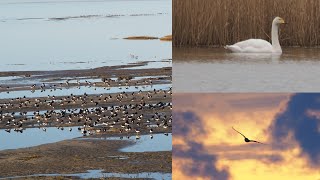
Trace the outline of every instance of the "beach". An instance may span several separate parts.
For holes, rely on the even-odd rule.
[[[4,60],[0,70],[0,144],[1,163],[0,178],[31,179],[171,179],[172,145],[172,73],[171,40],[171,4],[166,0],[145,1],[131,0],[111,1],[24,1],[16,0],[1,2],[0,22],[3,28],[1,38],[8,43],[0,47],[5,50],[0,57]],[[145,40],[125,37],[157,37]]]

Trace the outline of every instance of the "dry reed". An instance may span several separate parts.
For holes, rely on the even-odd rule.
[[[251,38],[261,38],[270,41],[271,26],[273,18],[277,16],[282,17],[288,24],[280,26],[280,42],[282,46],[320,46],[320,0],[173,0],[173,46],[222,46],[235,43],[239,41]]]
[[[163,41],[172,41],[172,35],[166,35],[168,36],[161,37],[160,40]]]
[[[158,37],[146,36],[128,36],[130,37],[126,37],[122,39],[133,40],[147,40],[160,39]]]

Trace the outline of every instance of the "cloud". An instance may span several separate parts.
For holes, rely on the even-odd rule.
[[[303,154],[307,156],[312,165],[320,165],[320,133],[318,129],[320,126],[320,122],[315,115],[310,116],[310,109],[315,110],[320,109],[320,94],[310,93],[305,93],[301,94],[297,94],[293,95],[289,101],[285,110],[277,115],[271,127],[272,133],[273,138],[277,147],[286,148],[286,147],[281,145],[281,143],[286,141],[291,136],[296,140],[299,145],[301,149]]]
[[[316,119],[320,119],[320,110],[315,110],[309,109],[311,110],[307,110],[306,113],[308,116],[318,118]]]
[[[183,111],[185,112],[179,111],[174,111],[173,114],[173,120],[174,118],[173,125],[173,130],[174,136],[185,137],[192,136],[196,137],[197,136],[203,135],[206,133],[204,127],[202,123],[202,121],[194,112],[190,111]]]
[[[254,143],[245,143],[247,144],[235,145],[227,145],[229,144],[216,145],[206,146],[206,152],[217,154],[221,158],[229,160],[247,160],[251,159],[265,162],[266,163],[279,163],[283,161],[284,160],[280,153],[276,151],[273,151],[272,147],[267,145],[263,145]]]
[[[228,104],[233,108],[239,109],[242,111],[245,109],[251,109],[249,110],[258,109],[263,109],[273,107],[278,107],[281,103],[282,102],[288,98],[288,95],[282,94],[266,94],[263,96],[262,96],[259,94],[245,94],[241,97],[237,97],[233,99],[228,100]]]
[[[216,166],[217,159],[215,154],[209,154],[205,151],[204,144],[195,141],[199,141],[199,137],[205,136],[207,132],[204,127],[203,121],[194,112],[190,111],[173,111],[173,130],[174,138],[183,138],[186,144],[180,145],[173,144],[173,157],[174,161],[178,159],[191,160],[191,162],[185,163],[179,168],[183,173],[189,176],[198,177],[204,177],[212,179],[223,180],[227,180],[229,177],[229,172],[226,170],[219,170]]]
[[[214,115],[216,117],[227,118],[225,117],[231,114],[240,113],[248,113],[266,111],[278,109],[284,101],[287,101],[291,94],[277,93],[268,93],[264,94],[254,93],[239,93],[235,94],[231,93],[216,93],[212,94],[208,93],[203,94],[201,93],[184,93],[180,94],[178,93],[173,96],[174,111],[192,111],[197,113],[201,117]]]
[[[188,144],[189,148],[188,150],[184,150],[179,146],[173,146],[173,156],[174,160],[176,158],[191,159],[193,163],[185,163],[181,168],[181,169],[184,173],[185,174],[189,176],[199,176],[209,178],[215,180],[215,179],[220,180],[227,180],[229,177],[229,173],[226,169],[220,170],[219,171],[216,167],[216,163],[217,159],[215,155],[212,155],[205,152],[205,149],[202,144],[195,142],[189,141]]]
[[[241,152],[237,152],[239,153],[224,153],[222,157],[225,159],[234,161],[249,160],[255,160],[260,161],[266,164],[273,164],[280,163],[284,161],[284,158],[279,154],[273,153],[275,154],[264,154]]]
[[[199,112],[204,112],[212,110],[215,106],[216,101],[212,95],[208,94],[188,93],[176,93],[173,97],[173,99],[172,100],[175,107],[175,110],[183,110],[183,111],[187,110],[191,110]]]

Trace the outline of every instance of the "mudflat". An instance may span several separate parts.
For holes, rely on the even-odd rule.
[[[171,156],[171,151],[161,152],[153,152],[131,153],[121,152],[117,150],[133,143],[129,141],[118,141],[114,140],[110,141],[73,139],[50,144],[47,144],[29,148],[25,148],[14,150],[8,150],[0,151],[0,173],[2,177],[20,176],[24,176],[36,174],[46,174],[57,173],[61,174],[85,172],[87,170],[103,169],[106,172],[130,173],[149,172],[160,172],[171,173],[171,165],[172,161]],[[118,157],[126,157],[123,159]]]
[[[84,173],[88,170],[104,170],[101,172],[114,173],[132,174],[147,172],[171,173],[172,151],[148,152],[147,148],[145,152],[121,152],[122,148],[133,145],[138,142],[125,139],[130,136],[148,134],[153,135],[159,132],[164,136],[172,132],[172,112],[171,67],[139,69],[147,63],[139,63],[117,66],[109,66],[92,69],[53,71],[34,71],[0,72],[0,77],[9,78],[9,83],[0,87],[0,94],[7,95],[20,92],[19,96],[12,98],[4,98],[0,95],[0,129],[5,129],[9,133],[28,133],[24,131],[29,128],[40,128],[44,130],[48,127],[56,127],[61,129],[65,127],[78,126],[78,130],[73,131],[82,131],[84,138],[71,139],[58,142],[25,148],[5,150],[0,151],[0,178],[13,177],[20,179],[32,178],[41,179],[77,179],[77,176],[63,176],[67,174]],[[72,88],[76,90],[70,94],[64,95],[46,95],[58,91],[65,91]],[[77,89],[83,88],[92,89],[91,93],[77,93]],[[102,137],[120,137],[119,140],[101,140]],[[23,95],[27,92],[37,93],[38,96],[31,97]],[[165,89],[154,87],[161,84]],[[56,176],[46,176],[46,174],[59,174]],[[116,180],[124,178],[111,177]],[[68,132],[68,127],[63,130]],[[100,91],[95,92],[100,87]]]

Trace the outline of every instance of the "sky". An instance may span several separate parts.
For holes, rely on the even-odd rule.
[[[231,180],[257,180],[281,179],[300,180],[320,180],[320,94],[309,93],[301,94],[252,93],[248,94],[244,93],[233,94],[229,93],[187,94],[180,94],[176,93],[173,98],[173,179],[190,179],[200,180],[204,179]],[[232,129],[233,127],[250,139],[259,141],[265,144],[251,143],[246,143],[241,135]]]

